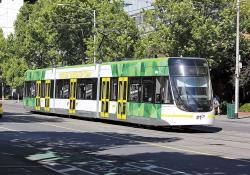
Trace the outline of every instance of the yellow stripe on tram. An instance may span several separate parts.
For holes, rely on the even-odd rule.
[[[160,116],[164,118],[165,117],[171,117],[184,118],[193,118],[193,115],[181,114],[164,114]]]
[[[208,117],[210,119],[214,119],[215,117],[215,115],[213,114],[209,114]]]

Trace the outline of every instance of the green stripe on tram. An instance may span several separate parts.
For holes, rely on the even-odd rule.
[[[127,105],[127,111],[126,109],[127,115],[132,116],[144,117],[149,118],[160,119],[161,115],[161,104],[154,104],[142,103],[138,103],[128,102]]]
[[[25,97],[23,100],[23,104],[26,106],[33,107],[35,107],[35,98],[33,98]]]
[[[128,61],[111,63],[112,75],[113,77],[117,77],[136,76],[166,76],[169,74],[167,58],[161,58],[157,59],[148,59],[144,60]]]
[[[46,69],[39,69],[35,70],[30,70],[26,71],[25,76],[25,81],[33,81],[40,80],[44,80],[45,78]]]

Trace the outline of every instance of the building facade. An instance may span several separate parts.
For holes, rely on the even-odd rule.
[[[154,0],[125,0],[125,10],[129,15],[135,19],[136,24],[139,29],[144,30],[145,30],[145,26],[143,25],[144,19],[143,13],[141,13],[145,10],[148,10],[153,9],[153,4]],[[148,26],[147,28],[146,26],[146,30],[149,30]]]
[[[9,34],[14,32],[14,23],[17,17],[17,15],[20,9],[24,2],[24,0],[0,0],[0,28],[2,28],[3,32],[5,37],[7,37]]]

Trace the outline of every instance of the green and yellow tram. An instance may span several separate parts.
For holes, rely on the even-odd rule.
[[[160,58],[113,62],[93,65],[83,65],[43,69],[33,70],[27,70],[26,75],[24,105],[34,111],[59,114],[74,115],[84,117],[98,118],[150,125],[209,125],[213,123],[214,119],[214,115],[212,99],[212,91],[208,64],[206,60],[201,58]]]

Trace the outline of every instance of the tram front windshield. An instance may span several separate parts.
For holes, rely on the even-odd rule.
[[[170,78],[174,97],[177,107],[183,110],[191,112],[207,112],[212,110],[212,92],[208,65],[205,59],[179,59],[169,59],[169,66]]]

